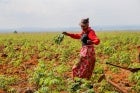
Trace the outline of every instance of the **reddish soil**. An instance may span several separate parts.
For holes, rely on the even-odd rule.
[[[114,73],[108,70],[105,71],[106,77],[111,77],[111,79],[109,79],[123,89],[131,92],[132,93],[134,93],[130,90],[132,89],[131,88],[133,84],[130,82],[129,82],[128,78],[131,73],[130,71],[122,69],[121,70],[120,68],[118,73]],[[130,93],[130,92],[127,92],[129,93]]]
[[[25,93],[25,90],[30,87],[28,81],[28,77],[29,75],[26,71],[26,69],[30,70],[34,70],[32,69],[37,65],[38,61],[37,63],[38,56],[37,55],[33,55],[30,60],[27,61],[22,63],[20,66],[16,67],[13,66],[9,64],[1,64],[0,67],[0,75],[12,76],[15,75],[13,76],[17,76],[21,79],[17,81],[16,84],[12,85],[11,87],[12,87],[18,90],[19,93]],[[6,93],[4,90],[0,89],[0,93]]]
[[[38,61],[37,61],[39,57],[38,56],[37,54],[36,54],[32,56],[30,60],[27,61],[22,63],[21,65],[17,67],[13,67],[12,65],[8,64],[1,64],[0,67],[0,75],[4,75],[9,76],[17,75],[20,78],[22,79],[20,80],[16,83],[17,84],[10,86],[17,89],[19,93],[25,93],[25,92],[29,87],[32,90],[33,89],[28,82],[28,79],[29,75],[26,71],[26,69],[31,70],[33,70],[36,65],[37,65]],[[112,72],[107,69],[105,69],[105,72],[106,76],[110,76],[112,81],[117,84],[123,88],[128,90],[131,85],[132,85],[128,80],[129,74],[132,73],[126,70],[120,69],[120,70],[117,74]],[[65,77],[68,78],[72,78],[72,73],[71,71],[66,73],[65,72]],[[72,59],[71,62],[68,62],[69,66],[71,66],[72,68],[73,64]],[[6,93],[5,91],[0,89],[0,93]],[[57,58],[58,56],[59,55],[54,56]],[[12,71],[7,71],[9,69]],[[66,93],[65,91],[61,93]],[[76,58],[71,58],[74,59]],[[57,65],[59,64],[54,64]]]

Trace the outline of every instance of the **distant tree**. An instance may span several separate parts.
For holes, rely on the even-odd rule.
[[[12,33],[16,33],[14,34],[18,33],[16,30]]]

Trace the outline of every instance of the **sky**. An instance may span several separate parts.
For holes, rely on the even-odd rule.
[[[106,25],[115,25],[119,26],[124,25],[139,25],[140,27],[140,0],[0,0],[0,29],[5,28],[11,28],[30,27],[50,28],[63,27],[79,27],[79,23],[82,18],[89,18],[90,22],[90,25],[97,25],[101,26]]]

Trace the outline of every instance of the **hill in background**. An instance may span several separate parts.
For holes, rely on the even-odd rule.
[[[79,27],[66,27],[62,28],[62,27],[51,28],[47,28],[33,27],[23,27],[19,28],[6,28],[0,29],[0,32],[12,32],[16,31],[21,32],[48,32],[53,31],[51,32],[62,31],[79,31],[82,29]],[[97,31],[106,31],[110,30],[108,31],[119,30],[140,30],[140,26],[138,25],[136,25],[132,26],[134,25],[129,26],[125,25],[127,26],[93,26],[92,28]]]

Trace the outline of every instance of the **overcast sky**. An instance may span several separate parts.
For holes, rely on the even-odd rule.
[[[82,18],[86,18],[89,17],[90,21],[90,25],[117,25],[140,25],[140,0],[0,0],[0,28],[9,28],[28,27],[41,27],[45,28],[52,27],[79,27],[79,23]]]

